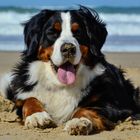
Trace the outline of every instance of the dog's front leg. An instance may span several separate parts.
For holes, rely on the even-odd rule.
[[[41,128],[54,127],[55,125],[55,124],[52,120],[50,116],[44,108],[43,104],[40,101],[33,97],[31,97],[27,99],[22,101],[22,114],[25,126],[25,127],[29,128],[33,128],[37,127]]]
[[[114,124],[110,121],[104,117],[99,114],[94,108],[81,108],[77,110],[76,110],[73,116],[72,115],[72,119],[67,122],[65,128],[64,128],[69,134],[74,135],[87,135],[91,133],[95,133],[105,130],[109,130],[114,128]]]

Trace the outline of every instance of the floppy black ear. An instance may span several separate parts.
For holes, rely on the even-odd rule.
[[[107,31],[105,26],[107,26],[100,20],[99,16],[96,11],[86,7],[82,6],[80,6],[79,12],[80,14],[84,20],[85,26],[86,24],[87,33],[89,37],[90,41],[90,49],[92,53],[92,54],[97,55],[101,55],[101,49],[106,39],[107,35]]]
[[[32,17],[29,21],[24,24],[25,25],[24,32],[24,40],[27,47],[25,51],[26,55],[29,56],[35,53],[36,52],[37,52],[39,45],[42,32],[43,27],[44,25],[47,21],[54,13],[56,11],[50,10],[42,10],[40,13]]]

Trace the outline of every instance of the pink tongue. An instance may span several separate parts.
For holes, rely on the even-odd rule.
[[[57,72],[58,78],[60,81],[61,82],[64,84],[65,84],[69,85],[74,83],[76,78],[76,73],[75,69],[73,65],[69,63],[67,63],[63,65],[58,68],[58,74]]]

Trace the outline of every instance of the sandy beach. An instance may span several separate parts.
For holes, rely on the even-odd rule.
[[[140,120],[131,120],[131,118],[128,118],[125,122],[121,123],[118,124],[114,130],[110,131],[105,131],[98,134],[87,136],[70,136],[65,132],[63,130],[63,126],[61,126],[57,128],[43,129],[45,130],[39,129],[31,129],[29,130],[25,128],[25,127],[18,123],[17,118],[17,117],[13,111],[11,114],[11,110],[14,104],[7,100],[0,97],[0,140],[19,140],[17,139],[24,140],[36,140],[55,139],[68,140],[72,139],[81,140],[91,140],[89,139],[96,140],[140,140]],[[126,72],[126,78],[130,78],[135,85],[136,86],[140,86],[140,53],[117,53],[113,52],[115,53],[105,53],[106,58],[109,62],[114,64],[119,67],[123,68]],[[0,52],[0,76],[4,73],[9,72],[14,65],[19,61],[19,56],[20,56],[19,52]]]

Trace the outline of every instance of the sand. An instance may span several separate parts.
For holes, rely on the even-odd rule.
[[[91,135],[87,136],[70,136],[65,132],[63,130],[63,126],[57,127],[58,128],[42,129],[27,129],[22,125],[19,122],[19,120],[16,115],[15,112],[11,112],[11,111],[13,107],[13,103],[8,100],[3,98],[4,97],[0,97],[0,140],[30,140],[44,140],[55,139],[68,140],[72,139],[81,140],[91,140],[89,139],[96,140],[140,140],[140,120],[133,120],[130,118],[126,118],[128,119],[124,122],[118,122],[118,124],[114,130],[110,131],[104,131],[98,134]],[[126,71],[126,78],[131,78],[131,79],[135,85],[136,86],[140,86],[140,61],[139,63],[140,57],[140,53],[105,53],[108,61],[122,68]],[[19,53],[17,52],[0,52],[0,75],[1,75],[6,72],[9,72],[14,64],[18,62],[19,58]]]

